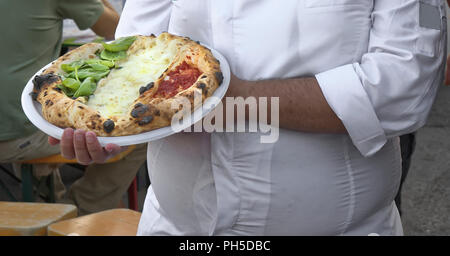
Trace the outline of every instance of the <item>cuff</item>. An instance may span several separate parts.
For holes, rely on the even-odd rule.
[[[348,64],[340,67],[317,74],[316,78],[325,97],[328,103],[338,117],[343,123],[353,143],[363,156],[367,157],[374,154],[383,147],[387,140],[383,130],[369,98],[359,78],[354,69],[352,64]]]

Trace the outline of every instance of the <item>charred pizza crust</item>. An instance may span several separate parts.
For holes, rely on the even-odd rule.
[[[104,49],[101,43],[92,43],[84,45],[62,56],[40,75],[36,76],[33,81],[34,89],[31,96],[41,104],[43,117],[52,124],[62,128],[71,128],[92,131],[98,136],[121,136],[137,134],[170,125],[173,116],[180,111],[188,111],[179,104],[187,99],[192,104],[191,112],[201,106],[205,99],[211,96],[222,82],[223,78],[219,62],[207,48],[187,38],[177,36],[167,33],[163,33],[158,36],[138,36],[127,52],[128,57],[140,49],[151,46],[153,40],[162,40],[167,43],[176,40],[177,52],[169,66],[155,82],[145,85],[141,88],[139,97],[130,105],[126,114],[117,116],[104,116],[98,111],[88,106],[79,99],[73,99],[65,95],[57,85],[62,82],[60,76],[63,72],[60,64],[81,60],[96,58],[96,53]],[[168,97],[160,92],[159,87],[166,81],[170,79],[170,75],[175,76],[180,67],[186,64],[190,67],[195,67],[200,73],[191,86]],[[171,106],[181,106],[175,109]]]

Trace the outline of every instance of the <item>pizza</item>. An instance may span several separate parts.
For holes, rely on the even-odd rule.
[[[210,97],[223,81],[223,75],[220,69],[220,64],[209,49],[186,37],[181,37],[164,32],[159,35],[124,37],[110,43],[88,43],[67,53],[56,60],[44,71],[33,78],[33,90],[30,96],[42,105],[42,116],[49,122],[61,128],[72,128],[95,132],[97,136],[121,136],[138,134],[170,125],[174,115],[188,111],[192,112],[203,104],[206,98]],[[185,108],[183,104],[187,99],[191,108]]]

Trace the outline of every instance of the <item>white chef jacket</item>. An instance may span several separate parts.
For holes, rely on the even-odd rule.
[[[442,84],[446,50],[446,20],[444,3],[440,0],[217,0],[127,0],[115,37],[139,34],[149,35],[166,31],[200,41],[216,49],[226,57],[234,74],[244,80],[280,79],[296,77],[315,76],[328,103],[346,127],[348,135],[302,133],[281,129],[278,142],[262,145],[259,133],[182,133],[149,143],[148,154],[149,177],[152,183],[148,191],[138,233],[144,235],[364,235],[371,233],[386,235],[402,234],[399,215],[393,200],[398,189],[401,165],[398,142],[399,135],[415,131],[425,123],[438,87]]]

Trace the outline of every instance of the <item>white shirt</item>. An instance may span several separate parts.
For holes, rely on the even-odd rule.
[[[280,140],[272,144],[260,144],[258,134],[246,133],[178,134],[149,144],[149,173],[152,184],[147,196],[138,234],[226,234],[251,235],[274,234],[402,234],[401,226],[393,199],[397,191],[400,174],[400,160],[397,136],[417,130],[425,123],[438,87],[442,84],[446,49],[446,22],[444,3],[440,0],[421,1],[417,0],[253,0],[136,0],[127,1],[115,37],[137,34],[156,34],[166,31],[200,41],[216,49],[226,57],[234,74],[242,79],[253,80],[315,76],[328,103],[345,125],[349,135],[309,134],[280,129]]]

